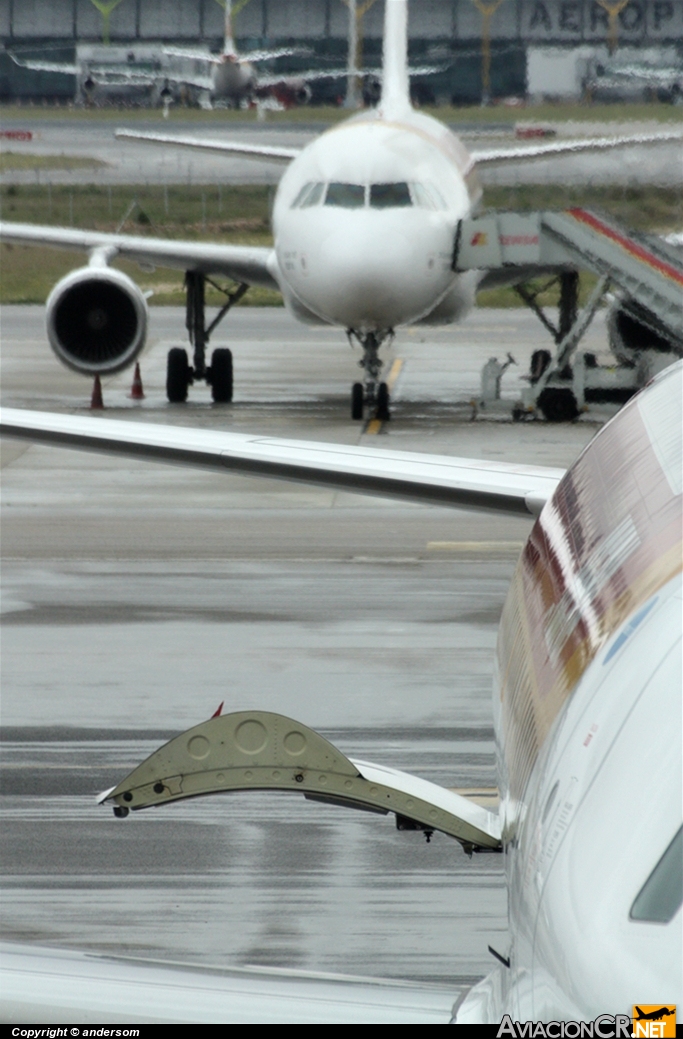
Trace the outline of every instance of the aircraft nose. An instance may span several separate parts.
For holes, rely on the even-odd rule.
[[[391,327],[406,320],[412,306],[411,275],[414,271],[414,248],[407,235],[394,230],[386,231],[379,229],[377,234],[342,232],[329,235],[321,245],[318,261],[318,270],[314,275],[316,292],[324,306],[325,313],[333,322],[352,327]]]

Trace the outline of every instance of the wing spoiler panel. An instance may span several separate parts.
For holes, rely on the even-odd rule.
[[[398,770],[350,759],[317,732],[290,718],[269,712],[247,711],[212,718],[184,732],[154,752],[115,787],[100,795],[98,803],[114,802],[114,814],[123,818],[130,812],[203,795],[254,790],[281,790],[300,793],[309,799],[383,814],[396,813],[398,828],[431,832],[438,830],[457,839],[467,851],[496,851],[501,849],[500,826],[498,816],[453,791]]]

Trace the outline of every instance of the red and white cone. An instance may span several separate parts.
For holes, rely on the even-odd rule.
[[[103,400],[101,383],[99,375],[95,375],[90,405],[90,410],[99,410],[104,409],[104,404]]]
[[[133,400],[143,400],[145,397],[141,376],[139,363],[136,362],[133,380],[129,397]]]

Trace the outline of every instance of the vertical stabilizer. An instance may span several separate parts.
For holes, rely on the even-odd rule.
[[[224,44],[223,56],[232,57],[236,57],[236,52],[232,29],[232,4],[231,0],[225,0]]]
[[[408,63],[408,0],[385,0],[385,14],[383,48],[383,69],[382,92],[380,108],[384,116],[393,115],[410,107]]]

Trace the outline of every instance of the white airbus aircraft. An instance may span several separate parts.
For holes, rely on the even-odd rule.
[[[192,366],[184,349],[169,351],[166,392],[170,401],[183,402],[193,380],[207,379],[215,401],[230,401],[233,390],[232,355],[228,349],[215,350],[209,367],[204,354],[209,335],[225,312],[253,284],[280,290],[292,315],[303,322],[339,325],[361,344],[365,384],[355,383],[352,390],[352,416],[361,419],[365,408],[376,408],[378,417],[388,417],[389,401],[386,383],[381,382],[379,349],[399,325],[458,322],[473,305],[477,289],[486,283],[513,282],[521,277],[513,268],[456,273],[453,260],[459,222],[474,212],[481,198],[477,166],[608,148],[624,144],[683,140],[682,129],[637,137],[542,143],[470,153],[446,126],[410,107],[407,55],[407,0],[386,0],[382,92],[379,105],[329,130],[302,150],[208,139],[119,131],[118,137],[287,163],[275,197],[273,217],[274,248],[260,248],[175,241],[8,223],[0,224],[0,240],[88,251],[90,264],[60,281],[47,300],[47,333],[53,350],[64,363],[83,374],[106,374],[126,368],[144,348],[148,310],[142,292],[128,276],[110,266],[117,257],[186,270],[187,324],[194,353]],[[228,275],[240,286],[227,296],[226,305],[207,329],[204,313],[204,288],[207,275]]]
[[[213,792],[265,789],[297,791],[317,800],[395,813],[399,830],[443,830],[471,852],[503,852],[507,880],[510,943],[491,974],[462,997],[454,1009],[455,1023],[555,1022],[552,1032],[525,1025],[527,1035],[579,1035],[579,1024],[562,1033],[558,1021],[601,1021],[581,1035],[629,1036],[632,1004],[683,1005],[682,681],[683,361],[665,370],[601,430],[566,474],[550,469],[6,409],[0,414],[0,434],[26,440],[123,456],[284,479],[413,501],[538,516],[511,582],[499,629],[493,698],[501,808],[495,814],[446,789],[396,770],[350,759],[306,726],[281,715],[253,711],[213,718],[172,740],[101,797],[119,815]],[[0,949],[0,1017],[21,1022],[158,1021],[282,1022],[438,1021],[438,998],[433,994],[339,984],[336,980],[194,973],[14,946]]]

